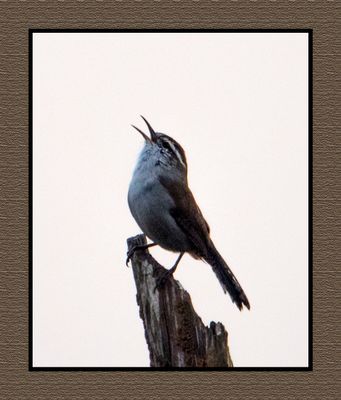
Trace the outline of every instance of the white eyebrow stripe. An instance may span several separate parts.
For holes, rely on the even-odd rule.
[[[174,145],[171,141],[167,139],[167,143],[169,144],[173,151],[176,155],[178,159],[183,166],[186,166],[184,162],[183,161],[182,157],[178,150],[176,149]]]

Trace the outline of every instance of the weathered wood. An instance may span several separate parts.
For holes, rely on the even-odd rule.
[[[189,295],[172,276],[168,279],[164,286],[155,290],[157,278],[167,270],[156,262],[147,250],[137,250],[132,257],[132,264],[134,277],[137,290],[137,302],[139,306],[140,316],[143,321],[146,339],[150,354],[150,367],[233,367],[232,361],[229,353],[227,341],[227,333],[222,323],[211,322],[210,327],[206,327],[194,309]],[[144,235],[139,235],[128,240],[128,250],[137,245],[146,245],[146,239]]]

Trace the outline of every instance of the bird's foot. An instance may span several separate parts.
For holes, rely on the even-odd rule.
[[[131,248],[127,253],[126,265],[128,268],[128,264],[130,260],[135,252],[135,251],[140,250],[146,250],[146,249],[155,245],[157,244],[155,243],[151,243],[149,244],[141,245],[137,245]]]
[[[156,284],[154,290],[154,294],[157,288],[158,289],[159,289],[163,287],[166,283],[171,275],[173,275],[173,273],[174,271],[172,267],[171,269],[164,272],[158,277],[156,279]]]
[[[163,287],[171,275],[173,275],[180,261],[184,254],[182,251],[179,256],[174,265],[172,268],[166,271],[156,279],[156,284],[154,290],[154,294],[156,290],[162,287]]]

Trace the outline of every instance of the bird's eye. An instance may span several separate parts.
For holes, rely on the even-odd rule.
[[[163,141],[162,144],[163,147],[171,152],[172,152],[172,149],[170,145],[167,141]]]

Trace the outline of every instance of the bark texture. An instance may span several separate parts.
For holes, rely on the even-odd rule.
[[[221,323],[211,322],[209,327],[205,326],[193,308],[190,296],[172,276],[168,279],[164,286],[155,290],[157,278],[167,270],[156,262],[147,250],[136,250],[131,260],[137,292],[137,301],[144,326],[146,339],[150,354],[150,367],[232,367],[233,365],[229,352],[227,341],[227,332]],[[146,239],[144,235],[139,235],[128,240],[128,250],[137,245],[146,245]]]

